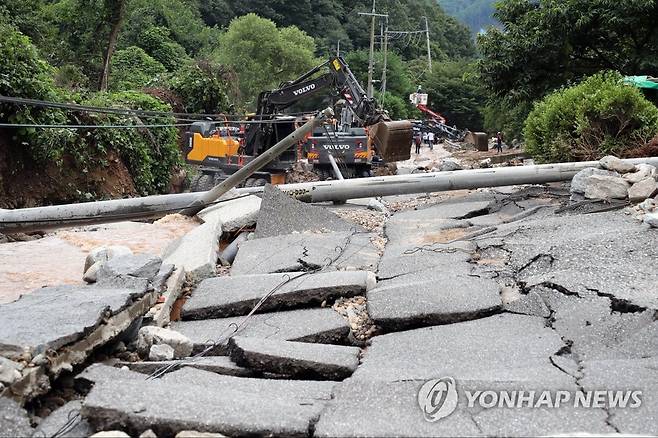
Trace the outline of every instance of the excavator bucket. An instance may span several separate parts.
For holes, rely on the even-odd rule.
[[[413,128],[411,122],[407,121],[382,121],[370,127],[369,134],[381,158],[387,162],[391,162],[408,160],[410,156],[413,134]]]

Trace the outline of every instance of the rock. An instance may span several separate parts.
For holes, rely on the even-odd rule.
[[[154,431],[151,429],[149,429],[140,434],[139,438],[158,438]]]
[[[31,426],[27,411],[26,411],[13,400],[6,397],[0,396],[0,437],[28,437],[32,436],[33,430]]]
[[[171,330],[155,326],[148,326],[140,328],[137,343],[137,349],[144,353],[149,352],[152,345],[165,344],[169,345],[174,351],[174,358],[183,358],[191,355],[192,349],[192,343],[189,338],[178,332]]]
[[[166,344],[155,344],[151,346],[149,352],[149,360],[154,361],[166,361],[173,360],[175,354],[174,349],[170,346]]]
[[[65,404],[51,413],[48,417],[43,419],[35,430],[33,437],[50,437],[55,436],[58,431],[60,431],[75,414],[79,414],[82,404],[82,400],[74,400]],[[80,418],[73,428],[66,433],[58,436],[65,437],[87,437],[92,435],[93,431],[86,419]]]
[[[87,269],[85,271],[83,277],[83,281],[87,282],[88,283],[95,283],[97,282],[98,274],[104,262],[98,261],[93,264]]]
[[[462,170],[463,168],[461,164],[454,160],[450,159],[445,159],[441,161],[440,167],[440,171],[444,172]]]
[[[239,331],[240,336],[245,336],[307,342],[334,343],[342,344],[346,343],[350,330],[346,320],[337,313],[331,309],[319,308],[260,314],[254,314],[248,324]],[[229,330],[232,325],[241,323],[244,318],[240,317],[192,321],[173,322],[171,327],[190,338],[194,344],[194,352],[200,351]],[[224,354],[226,350],[226,344],[221,344],[216,346],[213,354]]]
[[[248,337],[232,337],[229,342],[229,349],[231,357],[237,364],[259,371],[279,374],[295,378],[342,380],[350,376],[358,368],[360,348],[354,347],[306,343]]]
[[[204,356],[194,358],[172,361],[119,362],[114,365],[117,367],[126,367],[133,371],[146,374],[151,374],[168,366],[175,365],[177,367],[172,367],[170,371],[174,371],[183,367],[189,367],[220,374],[235,376],[248,377],[254,374],[252,370],[238,366],[228,356]]]
[[[658,207],[658,202],[655,201],[657,200],[651,199],[646,199],[646,200],[639,204],[638,205],[639,209],[645,212],[651,212],[656,209],[657,205]]]
[[[649,213],[644,216],[643,222],[651,226],[651,227],[658,228],[658,213]]]
[[[111,279],[115,277],[131,277],[153,279],[158,273],[162,264],[162,260],[160,257],[148,254],[136,254],[134,255],[125,255],[114,257],[104,263],[98,273],[98,282],[102,282],[106,279]]]
[[[631,202],[638,202],[643,201],[655,195],[658,191],[658,182],[652,177],[648,177],[632,185],[628,190],[628,195]]]
[[[635,166],[636,170],[635,172],[625,174],[622,177],[630,183],[633,184],[637,183],[646,178],[653,178],[655,179],[658,174],[656,167],[648,164],[641,163]]]
[[[607,156],[599,160],[600,165],[605,169],[623,174],[636,171],[636,169],[634,164],[626,162],[616,157],[612,156]]]
[[[357,226],[342,219],[324,207],[316,206],[304,203],[292,198],[274,186],[268,184],[264,189],[261,207],[258,218],[256,233],[256,238],[271,237],[306,231],[319,232],[333,231],[338,232],[346,232],[355,229],[363,231],[361,227]]]
[[[114,246],[103,246],[92,249],[87,256],[85,261],[84,272],[85,272],[94,264],[98,262],[104,263],[105,262],[112,258],[127,255],[132,255],[132,252],[130,248],[123,246],[116,245]]]
[[[222,222],[209,216],[209,220],[175,241],[166,248],[163,255],[164,263],[175,265],[178,268],[183,268],[192,281],[200,281],[215,275],[219,249],[218,242],[222,232]]]
[[[590,176],[597,175],[601,176],[620,177],[620,176],[617,172],[613,172],[596,168],[587,168],[582,170],[575,175],[572,180],[570,189],[571,193],[575,193],[584,194],[587,186],[587,180]]]
[[[130,438],[130,435],[122,431],[118,430],[113,430],[111,431],[103,431],[95,433],[88,438]]]
[[[621,199],[626,199],[628,195],[629,184],[624,179],[617,177],[598,175],[592,175],[586,179],[585,197],[588,199],[602,200]]]
[[[386,206],[381,202],[376,199],[372,199],[368,201],[367,207],[368,209],[378,211],[384,213],[388,213],[388,210]]]
[[[10,360],[1,356],[0,357],[0,384],[3,384],[5,386],[9,386],[18,380],[22,377],[22,371],[24,367],[21,363]]]
[[[261,198],[251,195],[252,196],[241,197],[224,201],[206,208],[196,215],[205,222],[220,222],[222,225],[222,231],[226,233],[234,232],[255,225],[257,221],[258,215],[261,205]]]
[[[207,279],[200,283],[184,305],[181,315],[183,320],[217,318],[244,315],[248,314],[256,303],[264,296],[272,291],[277,290],[260,306],[259,312],[298,307],[305,305],[319,304],[327,300],[333,300],[339,297],[349,297],[363,294],[374,279],[374,274],[363,271],[335,271],[310,274],[295,273],[283,274],[265,274],[219,277]]]

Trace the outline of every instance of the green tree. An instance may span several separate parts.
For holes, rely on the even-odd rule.
[[[502,23],[502,29],[492,28],[478,39],[478,43],[482,58],[478,65],[482,82],[493,95],[517,101],[532,101],[565,84],[574,83],[585,77],[605,69],[616,70],[626,74],[658,74],[658,28],[655,24],[658,19],[658,2],[651,0],[632,0],[620,1],[598,0],[502,0],[497,5],[496,18]]]
[[[486,99],[483,91],[479,85],[475,73],[475,68],[473,64],[453,61],[434,64],[432,71],[427,77],[423,84],[423,91],[428,94],[428,106],[435,111],[440,113],[446,118],[449,125],[455,125],[461,128],[467,128],[473,131],[480,131],[483,126],[483,119],[482,108]]]
[[[180,69],[169,81],[169,86],[179,97],[183,104],[185,111],[192,113],[203,113],[210,114],[223,113],[230,110],[230,106],[226,91],[228,87],[227,83],[230,79],[228,71],[224,68],[208,62],[189,63]]]
[[[595,74],[578,85],[560,90],[548,96],[536,105],[526,121],[524,130],[527,149],[538,162],[556,162],[590,160],[598,159],[605,155],[623,155],[630,149],[643,146],[658,133],[658,108],[645,99],[639,90],[632,86],[623,84],[621,75],[617,73]]]
[[[270,20],[261,18],[255,14],[249,14],[233,20],[226,32],[220,39],[220,46],[215,55],[216,59],[223,65],[231,67],[240,78],[241,103],[254,109],[256,98],[260,92],[278,87],[280,83],[293,79],[314,66],[315,62],[314,54],[315,46],[313,39],[296,27],[289,27],[280,29]]]
[[[181,65],[189,60],[185,50],[182,46],[170,38],[170,29],[160,26],[154,26],[144,30],[138,37],[138,45],[143,49],[152,57],[163,65],[169,71],[176,71]]]
[[[162,64],[150,56],[141,48],[132,46],[122,50],[118,50],[112,59],[112,65],[110,79],[110,85],[111,89],[116,91],[125,90],[137,90],[143,88],[156,79],[158,75],[164,73],[166,70]]]

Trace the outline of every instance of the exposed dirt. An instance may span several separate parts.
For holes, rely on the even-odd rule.
[[[91,198],[118,198],[137,195],[129,171],[113,150],[107,153],[107,167],[92,169],[86,173],[76,170],[71,157],[65,157],[61,166],[51,163],[44,166],[38,165],[27,159],[23,150],[10,143],[6,136],[0,135],[0,208],[22,208],[81,201]]]

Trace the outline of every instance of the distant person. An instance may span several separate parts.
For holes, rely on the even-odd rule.
[[[428,134],[428,141],[430,150],[432,150],[433,151],[435,136],[434,132],[430,131]]]
[[[424,143],[428,146],[429,146],[429,137],[427,132],[423,132],[422,138]]]
[[[422,135],[419,131],[415,136],[414,138],[415,148],[415,152],[418,156],[420,153],[422,142]]]
[[[497,132],[496,140],[496,144],[497,154],[499,154],[503,152],[502,146],[503,142],[503,135],[501,132]]]

